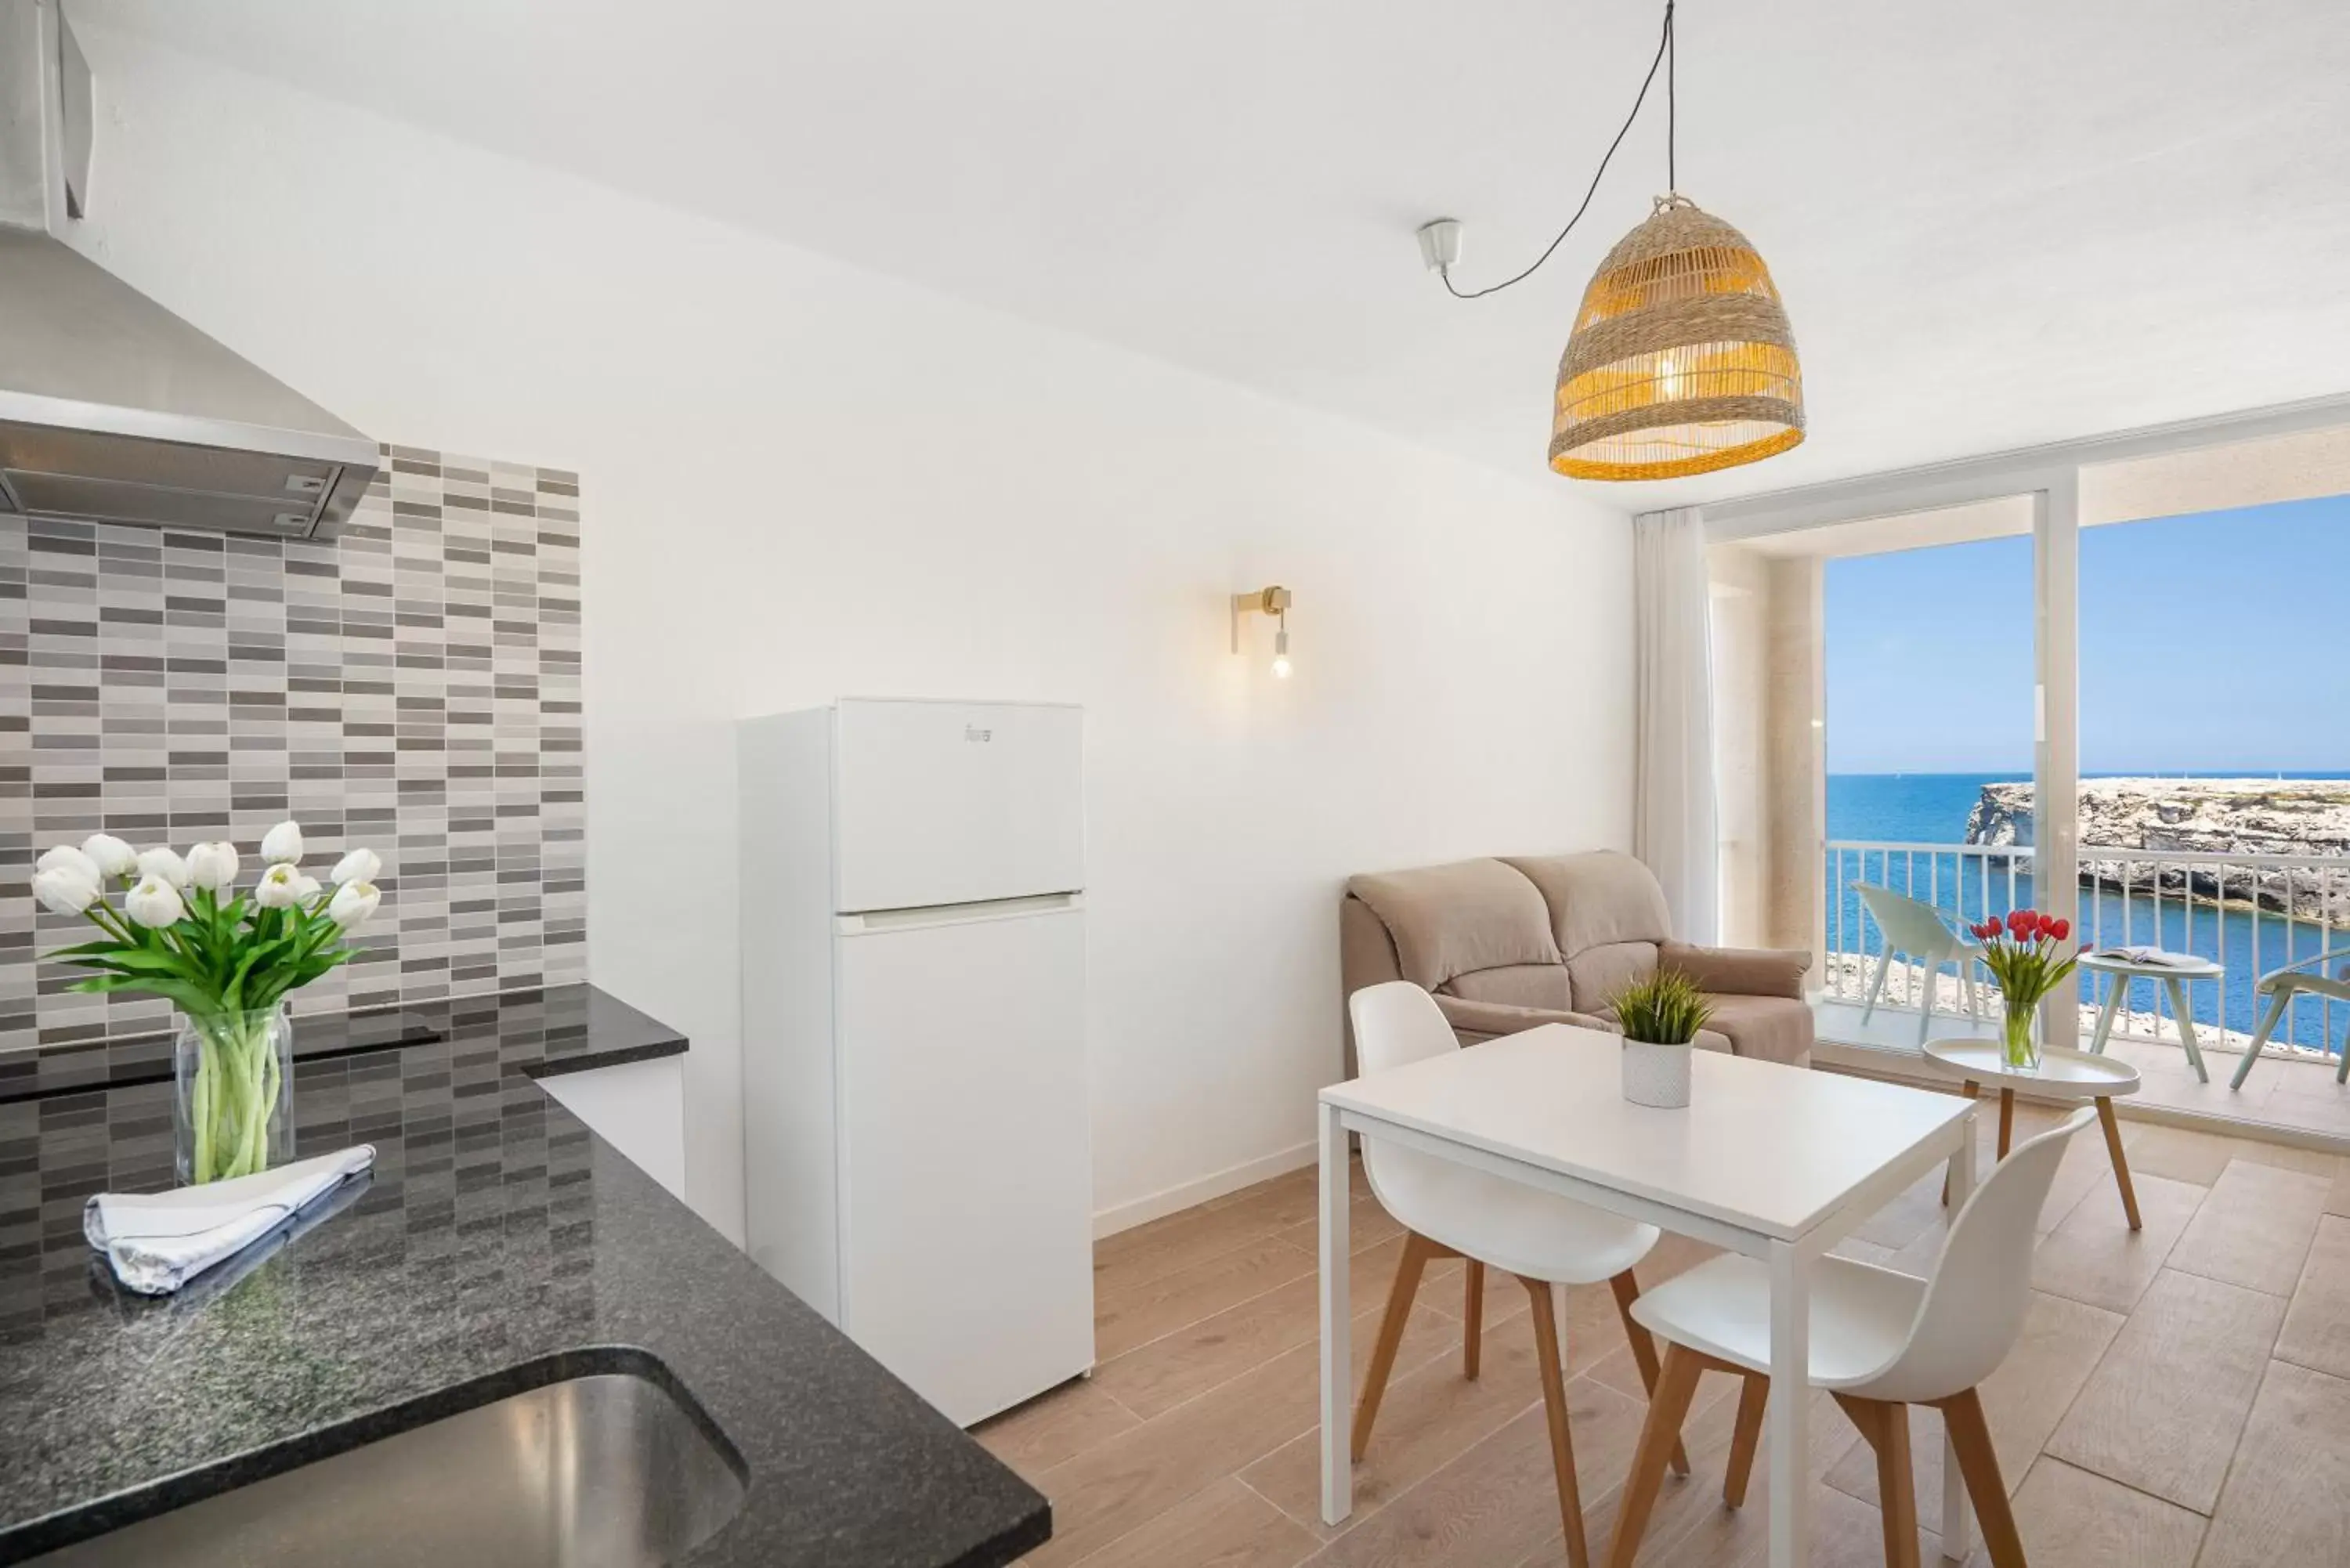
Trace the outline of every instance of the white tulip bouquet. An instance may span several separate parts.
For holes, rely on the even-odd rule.
[[[46,909],[89,919],[105,936],[47,956],[91,972],[68,988],[82,992],[144,992],[170,999],[184,1015],[180,1070],[181,1162],[183,1179],[203,1182],[250,1174],[271,1165],[272,1128],[280,1122],[286,1038],[280,1008],[285,996],[349,959],[354,950],[345,939],[378,909],[380,858],[369,849],[354,849],[336,864],[328,887],[298,869],[304,848],[300,828],[289,820],[270,830],[260,845],[261,873],[249,891],[236,890],[240,856],[226,841],[195,845],[184,857],[166,846],[140,851],[105,833],[47,851],[36,862],[33,892]],[[122,888],[120,910],[107,901],[109,882]],[[291,1153],[281,1134],[276,1157]]]

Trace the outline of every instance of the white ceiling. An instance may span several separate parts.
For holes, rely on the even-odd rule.
[[[562,169],[1530,474],[1542,475],[1555,361],[1589,269],[1664,186],[1661,113],[1643,117],[1582,228],[1541,275],[1499,297],[1460,304],[1420,269],[1411,231],[1438,214],[1467,223],[1466,286],[1522,267],[1568,213],[1646,69],[1661,9],[1648,0],[837,0],[823,5],[761,0],[68,0],[71,11],[495,150]],[[1633,507],[1727,495],[2350,389],[2349,6],[2337,0],[1981,0],[1960,5],[1826,0],[1685,0],[1680,11],[1681,188],[1756,241],[1785,294],[1805,364],[1812,439],[1786,458],[1672,486],[1594,487]]]

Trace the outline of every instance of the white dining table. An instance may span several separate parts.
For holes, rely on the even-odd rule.
[[[1809,1562],[1809,1286],[1813,1262],[1922,1176],[1947,1162],[1953,1214],[1974,1186],[1973,1101],[1944,1094],[1702,1051],[1695,1053],[1690,1105],[1665,1110],[1629,1104],[1620,1094],[1619,1036],[1563,1025],[1547,1025],[1322,1089],[1319,1095],[1322,1517],[1335,1526],[1353,1511],[1348,1433],[1352,1391],[1348,1132],[1389,1141],[1764,1261],[1771,1279],[1773,1397],[1768,1403],[1770,1564],[1789,1568]],[[1971,1548],[1972,1522],[1959,1463],[1945,1442],[1942,1549],[1962,1562]]]

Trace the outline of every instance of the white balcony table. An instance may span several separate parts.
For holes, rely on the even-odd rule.
[[[1996,1085],[1999,1091],[1998,1158],[2004,1159],[2011,1145],[2014,1096],[2017,1090],[2053,1098],[2095,1102],[2130,1231],[2139,1231],[2142,1224],[2112,1099],[2137,1093],[2142,1082],[2138,1071],[2127,1063],[2104,1055],[2057,1047],[2044,1047],[2038,1065],[2031,1070],[2008,1066],[2002,1043],[1993,1039],[1936,1039],[1924,1048],[1928,1060],[1961,1081],[1970,1099],[1981,1085]]]
[[[2146,977],[2164,983],[2179,1029],[2184,1054],[2200,1082],[2209,1084],[2209,1074],[2200,1053],[2187,988],[2189,981],[2204,980],[2218,981],[2225,975],[2223,966],[2212,960],[2188,954],[2168,954],[2168,961],[2135,961],[2109,952],[2095,951],[2081,956],[2078,967],[2084,971],[2108,976],[2108,988],[2088,1048],[2092,1054],[2104,1054],[2118,1011],[2132,979]]]
[[[1621,1098],[1618,1037],[1563,1025],[1547,1025],[1323,1089],[1319,1095],[1322,1517],[1336,1525],[1352,1512],[1349,1416],[1351,1398],[1348,1131],[1382,1138],[1764,1261],[1772,1277],[1773,1391],[1766,1420],[1770,1444],[1770,1564],[1789,1568],[1809,1562],[1809,1283],[1813,1262],[1912,1183],[1947,1161],[1953,1201],[1963,1202],[1974,1181],[1973,1101],[1949,1095],[1705,1052],[1695,1054],[1691,1106],[1679,1110],[1637,1106]],[[1972,1522],[1956,1456],[1946,1451],[1943,1550],[1962,1562],[1970,1549]]]

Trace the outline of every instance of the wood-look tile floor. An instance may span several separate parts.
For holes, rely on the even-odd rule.
[[[1106,1568],[1516,1567],[1565,1562],[1525,1293],[1504,1277],[1488,1285],[1481,1378],[1460,1375],[1463,1280],[1457,1261],[1429,1271],[1356,1489],[1356,1514],[1336,1530],[1318,1519],[1315,1172],[1305,1168],[1105,1240],[1096,1248],[1098,1371],[984,1424],[978,1438],[1053,1500],[1055,1537],[1023,1562]],[[2042,1219],[2033,1311],[2015,1351],[1981,1393],[2033,1568],[2298,1568],[2350,1563],[2350,1160],[2149,1124],[2124,1124],[2146,1229],[2129,1233],[2095,1129],[2074,1140]],[[1568,1292],[1563,1307],[1576,1460],[1594,1556],[1605,1557],[1645,1399],[1606,1286]],[[1639,1563],[1732,1568],[1766,1561],[1764,1460],[1741,1511],[1719,1498],[1735,1402],[1729,1378],[1708,1377],[1685,1433],[1695,1473],[1666,1482]],[[1814,1397],[1815,1564],[1882,1562],[1874,1460],[1834,1404]],[[1352,1269],[1358,1382],[1402,1242],[1357,1169]],[[1926,1272],[1943,1234],[1936,1177],[1894,1202],[1839,1251]],[[1918,1411],[1913,1442],[1925,1561],[1938,1561],[1940,1446],[1933,1415]],[[1710,1250],[1669,1235],[1638,1272],[1647,1284],[1688,1268]],[[2054,1116],[2020,1106],[2018,1137]]]

